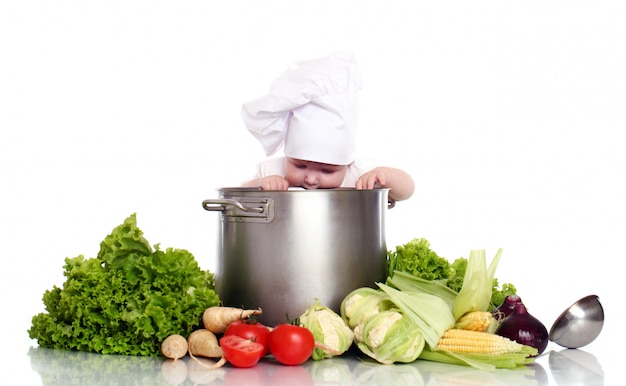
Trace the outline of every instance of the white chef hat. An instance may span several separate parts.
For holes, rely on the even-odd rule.
[[[261,143],[268,156],[275,154],[283,145],[285,156],[328,164],[347,165],[353,161],[356,144],[357,104],[357,95],[360,88],[360,75],[354,55],[350,53],[341,51],[326,57],[294,63],[277,79],[273,82],[267,95],[243,104],[241,112],[246,127]]]

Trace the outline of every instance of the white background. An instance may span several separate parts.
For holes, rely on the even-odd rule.
[[[36,344],[27,337],[31,317],[44,310],[40,299],[46,289],[63,284],[62,268],[65,257],[95,256],[104,237],[132,213],[137,213],[138,224],[152,244],[191,250],[204,269],[215,270],[218,217],[200,207],[203,199],[216,197],[218,187],[235,186],[254,173],[255,164],[264,157],[260,146],[245,129],[239,114],[241,103],[266,93],[270,83],[293,61],[317,57],[339,50],[353,51],[360,63],[364,77],[360,121],[359,154],[410,171],[418,186],[413,197],[387,212],[387,242],[390,249],[415,237],[428,238],[434,251],[451,260],[469,254],[470,249],[486,249],[489,260],[500,246],[504,251],[496,277],[514,284],[530,311],[548,326],[574,300],[589,294],[599,295],[608,317],[602,335],[586,349],[597,357],[609,377],[611,359],[606,351],[624,339],[611,331],[624,323],[622,271],[626,226],[624,132],[626,121],[626,12],[620,1],[466,1],[462,2],[376,1],[79,1],[4,1],[0,7],[0,235],[2,242],[0,293],[3,305],[2,329],[16,344],[2,351],[2,365],[21,372],[28,346]]]

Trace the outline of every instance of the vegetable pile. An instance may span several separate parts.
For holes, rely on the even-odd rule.
[[[431,250],[428,240],[416,238],[388,253],[388,275],[385,282],[373,283],[371,287],[357,288],[345,296],[337,313],[317,300],[296,319],[276,326],[267,326],[258,321],[263,310],[221,306],[215,290],[213,274],[200,269],[193,256],[186,250],[169,248],[162,252],[158,244],[151,247],[137,226],[134,213],[105,238],[96,257],[86,260],[83,255],[65,260],[65,285],[44,292],[43,299],[47,312],[34,316],[28,333],[41,347],[95,352],[105,354],[162,355],[174,362],[188,355],[199,366],[214,370],[226,365],[245,368],[254,366],[266,356],[285,366],[297,366],[310,359],[317,361],[342,355],[352,347],[381,364],[409,363],[419,359],[470,366],[480,369],[515,368],[531,363],[545,348],[547,343],[545,327],[527,312],[514,286],[508,282],[500,286],[495,274],[502,252],[501,248],[488,265],[485,250],[471,250],[468,258],[461,257],[451,262]],[[212,363],[200,361],[198,357],[213,359]]]
[[[168,248],[164,251],[160,249],[158,244],[151,247],[136,223],[136,215],[132,214],[101,242],[97,257],[86,259],[83,255],[65,259],[64,272],[66,279],[62,288],[55,286],[43,294],[43,301],[47,312],[35,315],[28,333],[41,347],[94,352],[105,354],[119,354],[153,356],[160,355],[161,343],[171,334],[188,335],[199,325],[199,317],[206,308],[220,303],[215,290],[213,273],[200,269],[193,255],[188,250]]]
[[[298,365],[310,359],[317,361],[342,355],[354,345],[364,354],[382,364],[409,363],[419,359],[437,362],[465,365],[484,370],[499,368],[515,368],[531,363],[545,347],[541,339],[523,340],[516,336],[498,333],[504,325],[508,331],[531,325],[517,335],[525,336],[543,325],[535,319],[531,324],[526,316],[522,327],[513,313],[509,316],[504,315],[508,304],[518,299],[514,285],[506,284],[500,290],[495,274],[502,252],[500,248],[488,266],[485,250],[471,250],[468,258],[458,258],[451,264],[431,250],[427,240],[415,239],[389,253],[389,275],[384,283],[372,283],[378,288],[364,287],[355,289],[344,298],[338,313],[321,304],[319,298],[291,324],[285,323],[274,327],[262,325],[256,318],[262,314],[261,310],[249,310],[218,306],[208,308],[203,315],[204,331],[212,335],[205,340],[213,348],[210,354],[192,351],[194,333],[188,337],[189,354],[194,360],[197,355],[220,360],[206,367],[216,369],[228,363],[235,367],[252,367],[265,356],[270,355],[282,365]],[[163,354],[174,360],[185,356],[184,351],[174,355],[164,341]],[[493,304],[504,294],[509,294],[498,304]]]
[[[354,333],[354,341],[360,350],[373,359],[381,363],[411,362],[418,359],[471,366],[479,369],[512,368],[531,363],[546,346],[535,344],[538,339],[530,341],[499,333],[499,327],[505,324],[513,324],[515,329],[518,324],[512,317],[496,318],[495,311],[505,300],[517,297],[515,287],[511,284],[504,284],[500,290],[495,274],[502,252],[500,248],[488,266],[484,250],[471,250],[468,258],[458,258],[451,264],[431,250],[428,241],[424,239],[415,239],[388,253],[388,276],[385,283],[375,283],[379,288],[358,288],[346,296],[341,305],[341,316]],[[535,320],[534,328],[542,327],[541,323]],[[527,335],[529,330],[520,335]]]

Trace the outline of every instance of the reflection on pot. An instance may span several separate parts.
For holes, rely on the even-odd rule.
[[[579,349],[564,349],[560,351],[551,351],[549,355],[549,364],[552,375],[557,384],[570,386],[581,385],[587,386],[592,385],[604,385],[604,373],[601,366],[594,355]]]

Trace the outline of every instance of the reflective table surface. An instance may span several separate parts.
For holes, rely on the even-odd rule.
[[[212,362],[207,359],[194,360],[188,357],[175,361],[154,357],[140,357],[109,355],[46,349],[37,347],[29,347],[27,355],[31,371],[21,384],[62,385],[273,385],[466,385],[605,385],[604,370],[595,355],[583,349],[564,349],[551,345],[533,364],[513,370],[501,369],[490,371],[483,371],[469,367],[418,360],[409,364],[382,365],[372,361],[353,350],[341,357],[319,361],[310,360],[300,366],[284,366],[266,357],[258,365],[247,369],[239,369],[228,366],[217,369],[209,369],[204,367]]]

